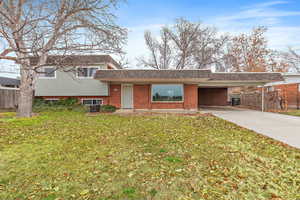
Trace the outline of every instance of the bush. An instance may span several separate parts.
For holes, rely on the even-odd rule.
[[[77,99],[75,98],[59,99],[61,100],[55,101],[48,101],[41,98],[35,98],[33,104],[33,108],[34,112],[53,111],[64,111],[68,110],[84,112],[88,109],[84,106],[78,103]]]
[[[115,106],[111,105],[102,105],[100,108],[100,112],[115,112],[117,108]]]

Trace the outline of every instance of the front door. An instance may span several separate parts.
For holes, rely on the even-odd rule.
[[[133,86],[131,85],[125,84],[127,85],[122,85],[122,108],[127,109],[132,109],[133,107]]]

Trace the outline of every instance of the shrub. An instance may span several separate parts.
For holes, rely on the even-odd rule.
[[[63,111],[68,110],[84,112],[88,110],[87,109],[85,106],[78,104],[78,102],[76,98],[73,98],[61,99],[57,101],[48,101],[41,98],[35,98],[33,104],[33,108],[34,112],[53,111]]]
[[[78,100],[75,98],[69,98],[65,99],[61,99],[58,101],[57,102],[58,105],[68,106],[72,106],[78,104]]]
[[[117,108],[115,106],[111,105],[102,105],[100,108],[100,112],[115,112]]]

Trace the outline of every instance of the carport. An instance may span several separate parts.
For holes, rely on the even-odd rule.
[[[198,83],[198,103],[199,107],[214,106],[229,106],[228,92],[228,88],[234,87],[257,86],[263,87],[267,83],[272,82],[278,79],[274,74],[265,72],[257,73],[246,72],[244,73],[212,73],[209,81]],[[264,95],[262,95],[262,105],[264,105]],[[264,106],[262,106],[262,111],[264,111]],[[261,91],[264,92],[264,90]]]

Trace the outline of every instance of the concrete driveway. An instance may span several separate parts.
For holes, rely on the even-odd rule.
[[[208,108],[202,108],[201,110],[202,112],[211,113],[216,116],[228,121],[232,122],[238,125],[256,132],[267,136],[285,143],[295,147],[300,148],[300,117],[297,117],[279,114],[265,112],[261,112],[257,111],[244,109],[228,107],[212,107]]]

